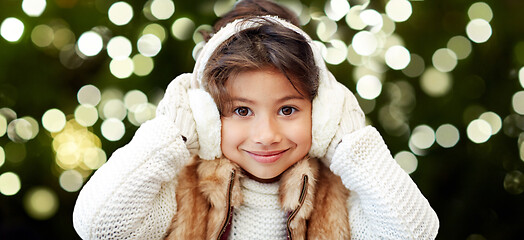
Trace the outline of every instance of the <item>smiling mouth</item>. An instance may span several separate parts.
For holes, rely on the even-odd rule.
[[[284,150],[274,151],[246,151],[254,160],[260,163],[272,163],[278,161],[284,153],[288,151],[288,149]]]

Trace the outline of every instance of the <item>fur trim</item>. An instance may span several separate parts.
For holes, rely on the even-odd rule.
[[[221,138],[221,124],[220,115],[214,101],[208,92],[201,89],[189,89],[188,92],[189,104],[193,113],[196,125],[196,130],[198,137],[200,147],[199,152],[199,156],[203,159],[208,160],[212,160],[221,156],[222,155],[220,146]]]
[[[347,203],[349,192],[342,183],[340,177],[336,176],[316,159],[304,158],[282,174],[279,192],[282,209],[289,212],[299,210],[289,224],[293,239],[306,239],[306,237],[313,239],[349,239],[349,223]],[[228,213],[227,205],[231,173],[235,172],[231,194],[231,207],[236,207],[241,205],[243,201],[240,180],[243,176],[238,165],[224,158],[207,161],[195,157],[194,161],[182,170],[178,177],[177,194],[177,212],[171,225],[167,239],[217,239]],[[306,194],[303,202],[299,202],[305,176],[307,176]]]
[[[322,57],[320,49],[304,31],[296,26],[286,21],[274,16],[261,16],[259,21],[243,21],[243,19],[238,19],[228,24],[216,33],[213,36],[203,47],[199,53],[194,67],[191,84],[191,89],[205,89],[203,78],[203,73],[209,59],[218,46],[235,34],[243,30],[256,27],[266,21],[274,22],[282,25],[302,35],[308,42],[313,52],[314,56],[315,62],[319,69],[319,85],[318,94],[313,101],[312,120],[312,146],[309,152],[310,157],[321,158],[325,156],[328,147],[336,132],[340,119],[344,96],[343,85],[339,84],[327,68]],[[216,131],[216,127],[220,125],[220,117],[214,113],[218,113],[217,107],[215,103],[206,99],[205,104],[209,104],[209,106],[194,105],[193,102],[198,98],[190,96],[191,108],[195,115],[195,119],[200,146],[199,154],[201,158],[209,160],[220,156],[221,151],[220,146],[220,130]],[[203,120],[204,116],[196,116],[201,113],[214,115],[208,119]],[[209,133],[204,131],[209,129]],[[209,124],[209,126],[202,126]]]

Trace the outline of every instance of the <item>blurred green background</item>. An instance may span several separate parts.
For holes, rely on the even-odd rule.
[[[299,15],[305,29],[322,49],[328,66],[339,80],[355,92],[369,120],[383,135],[394,157],[412,177],[438,214],[441,224],[438,239],[522,239],[524,235],[524,27],[524,0],[472,1],[410,1],[282,0],[277,1],[289,7]],[[230,0],[210,1],[155,0],[143,1],[63,0],[1,0],[0,8],[0,239],[78,239],[72,225],[72,213],[77,194],[90,175],[106,161],[114,150],[128,142],[139,125],[154,116],[155,107],[171,79],[184,72],[191,72],[202,39],[198,30],[208,30],[217,18],[232,7],[235,2]]]

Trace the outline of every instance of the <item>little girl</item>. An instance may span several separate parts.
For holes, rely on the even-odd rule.
[[[396,163],[376,129],[365,125],[365,117],[352,93],[335,79],[327,69],[317,48],[307,34],[301,30],[295,16],[288,10],[268,0],[245,0],[237,3],[234,9],[215,24],[215,30],[199,53],[193,73],[180,75],[172,81],[157,109],[157,116],[141,126],[130,143],[114,152],[109,161],[96,172],[80,192],[73,215],[75,229],[83,239],[368,239],[435,239],[439,224],[436,214],[410,178]]]

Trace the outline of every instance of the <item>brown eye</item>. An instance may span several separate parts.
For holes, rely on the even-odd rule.
[[[283,107],[282,109],[281,107],[280,114],[288,116],[286,115],[290,115],[296,111],[296,109],[292,107]]]
[[[245,107],[239,107],[234,110],[234,113],[240,116],[247,116],[251,114],[251,110],[249,108]]]

